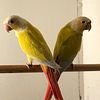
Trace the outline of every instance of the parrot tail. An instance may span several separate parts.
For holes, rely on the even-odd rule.
[[[53,93],[52,89],[50,85],[51,84],[48,84],[47,91],[46,90],[45,100],[51,100]],[[57,81],[59,80],[61,74],[58,74],[60,73],[56,71],[55,74],[54,74]]]
[[[41,62],[43,63],[49,67],[54,69],[58,71],[60,70],[58,69],[61,69],[60,65],[59,65],[54,61],[53,60],[49,61]]]
[[[55,78],[53,69],[45,66],[46,65],[41,65],[41,67],[44,73],[45,74],[49,84],[50,88],[51,91],[52,89],[51,93],[53,90],[54,95],[56,99],[57,100],[63,100],[63,98],[60,90],[56,79]],[[48,99],[44,98],[46,99],[44,100],[50,100]]]

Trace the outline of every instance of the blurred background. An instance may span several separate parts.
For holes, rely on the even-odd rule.
[[[5,32],[2,25],[3,21],[7,16],[14,15],[18,15],[28,20],[29,21],[36,27],[41,31],[51,50],[53,52],[54,45],[59,31],[66,23],[75,18],[78,16],[83,15],[89,17],[92,21],[92,30],[89,32],[85,31],[83,37],[83,43],[82,48],[75,60],[74,63],[95,63],[95,64],[100,62],[100,55],[99,51],[100,51],[99,45],[100,39],[99,34],[100,30],[99,25],[100,27],[100,21],[99,17],[100,17],[99,11],[100,7],[99,8],[100,1],[98,0],[7,0],[0,0],[0,57],[0,64],[10,64],[8,65],[17,64],[25,64],[27,61],[26,57],[20,49],[17,39],[13,31],[9,33]],[[11,74],[0,74],[0,100],[43,100],[45,93],[47,82],[45,77],[43,73],[29,73],[27,74],[23,73],[23,74],[19,73],[15,74]],[[100,73],[98,72],[83,72],[85,73],[77,72],[69,72],[67,73],[63,73],[59,82],[63,96],[64,96],[64,100],[95,100],[99,100],[100,96],[99,93],[100,87],[99,85],[100,81],[100,77],[99,79]],[[80,95],[82,98],[80,99]]]

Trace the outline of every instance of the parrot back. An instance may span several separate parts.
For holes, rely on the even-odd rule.
[[[61,66],[62,67],[58,70],[60,70],[60,72],[62,72],[68,68],[76,56],[79,50],[80,50],[82,38],[82,34],[78,33],[77,33],[70,28],[69,26],[65,26],[64,29],[63,27],[59,34],[57,40],[54,51],[54,60],[57,61],[55,62]]]

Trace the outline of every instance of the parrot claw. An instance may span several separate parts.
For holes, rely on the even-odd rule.
[[[71,65],[71,66],[73,70],[73,62]]]
[[[32,64],[30,64],[26,63],[27,68],[30,69],[32,68]]]

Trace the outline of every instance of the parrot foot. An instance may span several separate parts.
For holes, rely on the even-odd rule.
[[[30,69],[32,68],[32,64],[30,64],[26,63],[27,68]]]
[[[73,62],[71,65],[72,69],[75,68],[73,66]]]

